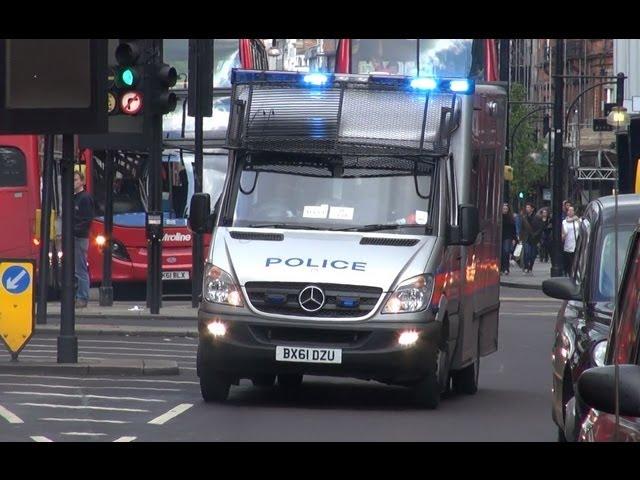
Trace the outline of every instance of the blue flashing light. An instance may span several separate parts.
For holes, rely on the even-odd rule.
[[[340,298],[338,302],[338,306],[344,308],[355,308],[359,306],[359,300],[360,299],[347,297],[348,298]]]
[[[449,84],[450,91],[457,93],[471,93],[473,90],[473,84],[470,80],[464,79],[460,79],[456,80],[451,80]]]
[[[426,90],[432,90],[436,89],[437,85],[437,81],[433,78],[413,78],[410,83],[411,87],[415,89]]]
[[[312,73],[304,76],[303,81],[312,85],[319,86],[325,85],[328,81],[328,76],[324,74],[320,73]]]
[[[232,83],[249,83],[262,82],[285,83],[292,83],[298,81],[299,75],[297,72],[273,72],[254,70],[237,70],[235,68],[232,72]]]

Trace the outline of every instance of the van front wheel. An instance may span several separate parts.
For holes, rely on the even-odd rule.
[[[200,384],[202,396],[205,402],[225,402],[228,396],[230,388],[230,381],[218,372],[213,372],[201,367],[200,372]]]

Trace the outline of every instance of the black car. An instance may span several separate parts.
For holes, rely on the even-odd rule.
[[[572,271],[570,278],[554,278],[543,282],[543,291],[549,296],[565,300],[558,314],[552,351],[553,377],[552,392],[553,398],[552,417],[558,428],[559,441],[575,440],[582,418],[575,419],[574,398],[578,376],[586,369],[604,365],[607,341],[614,306],[615,272],[615,250],[617,241],[619,276],[624,265],[629,238],[637,224],[640,213],[640,194],[618,195],[617,214],[613,196],[602,197],[591,202],[587,207],[581,222]]]

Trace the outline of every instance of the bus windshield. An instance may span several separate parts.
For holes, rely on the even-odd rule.
[[[366,74],[375,72],[411,76],[468,77],[473,75],[472,69],[474,45],[474,39],[352,39],[351,48],[352,56],[351,67],[352,73]]]
[[[149,177],[148,155],[117,152],[115,162],[115,171],[113,187],[113,215],[146,212],[148,207]],[[164,153],[161,173],[162,179],[162,208],[166,219],[184,219],[188,217],[190,200],[195,190],[194,163],[194,153],[183,152],[171,150]],[[203,192],[211,194],[214,203],[222,190],[227,168],[227,157],[226,153],[205,153],[203,157]],[[94,155],[93,182],[93,189],[96,206],[96,214],[100,216],[104,215],[105,196],[104,183],[104,159]]]

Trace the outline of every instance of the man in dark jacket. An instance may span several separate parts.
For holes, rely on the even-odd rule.
[[[87,261],[88,242],[90,223],[94,216],[94,202],[92,196],[84,190],[85,184],[85,175],[81,172],[77,170],[74,174],[74,239],[75,261],[75,276],[77,281],[76,302],[76,308],[83,308],[87,306],[89,298],[89,292],[90,282]]]
[[[537,246],[541,237],[542,230],[544,226],[541,220],[536,214],[536,208],[534,204],[528,201],[525,208],[525,213],[522,218],[522,224],[520,238],[523,243],[524,253],[524,272],[529,273],[532,271],[534,263],[538,253]]]

